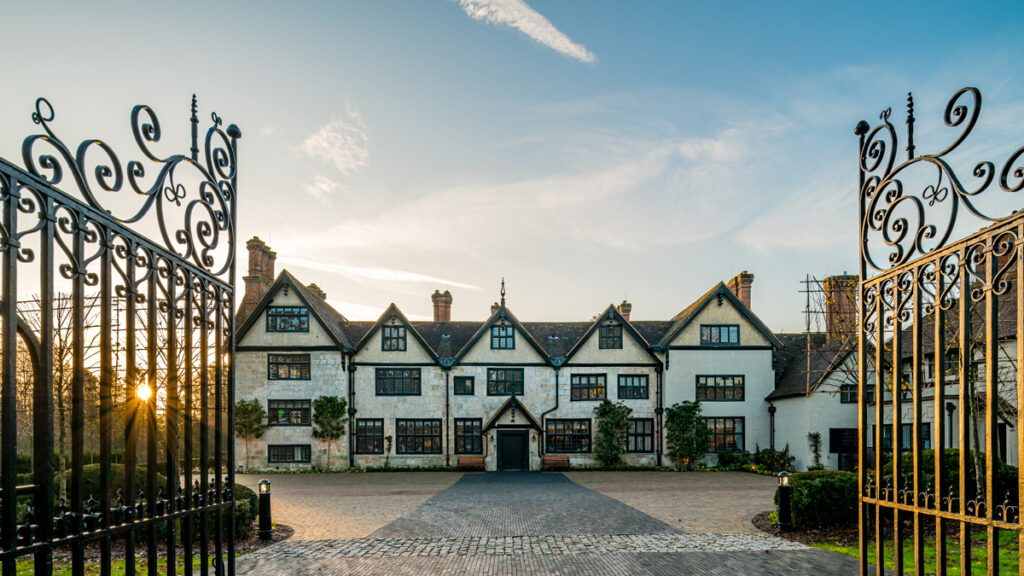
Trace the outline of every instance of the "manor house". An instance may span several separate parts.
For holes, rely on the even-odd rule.
[[[249,265],[244,298],[237,317],[236,358],[236,400],[256,399],[266,407],[269,426],[260,439],[236,439],[237,462],[255,469],[285,469],[327,465],[327,442],[312,437],[312,401],[322,395],[347,399],[349,419],[345,435],[330,446],[331,467],[455,466],[459,459],[481,461],[487,470],[539,470],[546,456],[555,455],[575,466],[597,464],[592,452],[595,433],[594,407],[602,400],[622,401],[632,409],[626,458],[628,464],[652,466],[670,465],[662,423],[665,408],[684,400],[700,400],[710,433],[709,453],[781,446],[793,441],[806,445],[806,429],[796,438],[775,438],[775,410],[768,398],[777,389],[781,342],[749,308],[754,275],[743,272],[727,283],[718,283],[669,320],[633,320],[628,301],[596,311],[592,320],[577,322],[521,322],[503,296],[480,321],[451,321],[453,297],[449,291],[432,293],[433,321],[410,321],[394,303],[374,322],[350,321],[326,302],[324,292],[283,270],[275,279],[275,253],[259,238],[248,241]],[[848,410],[855,426],[856,410]],[[838,393],[831,402],[840,407]]]

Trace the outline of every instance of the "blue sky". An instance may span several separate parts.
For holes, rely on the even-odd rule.
[[[35,129],[29,119],[35,97],[45,94],[57,110],[56,128],[69,143],[96,136],[111,142],[125,160],[134,157],[127,118],[132,104],[147,103],[161,116],[167,152],[187,149],[188,99],[196,91],[204,113],[212,109],[242,128],[239,226],[241,239],[258,234],[279,253],[279,266],[325,288],[329,300],[352,319],[373,319],[393,300],[412,317],[429,317],[432,290],[451,289],[454,319],[483,319],[504,275],[511,309],[523,320],[586,320],[612,302],[630,299],[636,319],[667,319],[718,282],[746,269],[755,274],[753,309],[776,331],[802,327],[800,278],[857,270],[856,149],[853,125],[892,105],[899,126],[908,89],[918,99],[918,150],[923,153],[946,147],[940,116],[947,99],[963,85],[979,86],[986,97],[975,150],[998,162],[1024,142],[1024,78],[1020,75],[1022,3],[640,2],[477,0],[375,1],[371,2],[119,3],[18,3],[4,6],[6,80],[0,102],[0,155],[19,160],[21,138]]]

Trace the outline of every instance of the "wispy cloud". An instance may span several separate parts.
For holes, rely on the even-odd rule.
[[[410,271],[390,268],[376,267],[368,267],[340,264],[327,263],[322,261],[286,256],[281,256],[280,262],[313,270],[317,270],[356,280],[369,280],[390,283],[424,283],[449,286],[471,290],[480,290],[479,286]]]
[[[360,113],[347,101],[345,118],[334,118],[316,132],[307,137],[298,148],[298,152],[309,157],[331,164],[342,174],[347,175],[358,171],[369,165],[370,147],[370,139]]]
[[[345,301],[334,300],[328,299],[328,303],[343,314],[348,320],[377,320],[384,311],[384,307],[363,304]],[[433,319],[428,316],[405,312],[407,318],[414,321],[425,321]]]
[[[339,184],[333,180],[321,174],[315,174],[313,181],[304,185],[304,188],[309,195],[319,200],[323,203],[328,203],[330,193],[338,188]]]
[[[473,19],[501,26],[506,26],[518,30],[539,43],[565,55],[585,63],[595,63],[598,58],[582,44],[575,43],[543,16],[532,8],[522,0],[458,0],[463,10]]]

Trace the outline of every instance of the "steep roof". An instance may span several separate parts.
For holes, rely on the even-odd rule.
[[[646,340],[620,312],[614,304],[611,304],[599,315],[590,324],[586,331],[575,343],[565,356],[567,360],[577,353],[583,343],[589,339],[602,323],[608,320],[614,320],[619,322],[625,332],[632,336],[657,362],[657,359],[650,350],[650,342]]]
[[[546,359],[550,358],[547,351],[540,345],[533,335],[515,316],[503,303],[492,314],[490,318],[482,325],[478,329],[465,345],[459,351],[454,360],[457,364],[487,332],[495,323],[502,319],[509,321],[516,329],[524,335],[527,342],[538,354]]]
[[[806,395],[817,390],[823,381],[837,370],[849,355],[856,352],[855,342],[846,342],[840,345],[828,346],[825,333],[811,333],[809,350],[807,333],[783,333],[775,335],[783,345],[776,355],[776,386],[772,393],[767,396],[768,401]]]
[[[348,351],[354,348],[353,341],[345,330],[349,322],[344,316],[325,301],[314,294],[286,270],[282,270],[275,282],[256,306],[237,331],[236,341],[240,341],[261,315],[264,310],[272,301],[275,294],[286,285],[291,287],[311,312],[314,318],[328,334],[337,345]]]
[[[776,348],[781,348],[782,344],[760,319],[728,289],[724,283],[720,282],[718,284],[674,317],[672,325],[663,335],[657,344],[661,347],[668,346],[685,327],[689,325],[712,300],[720,296],[730,301],[741,314],[749,322]]]
[[[400,322],[414,338],[427,352],[436,362],[439,359],[435,349],[425,340],[415,326],[411,324],[395,303],[391,303],[374,324],[361,337],[356,346],[357,350],[362,349],[374,334],[381,329],[384,322],[392,318],[397,318]]]

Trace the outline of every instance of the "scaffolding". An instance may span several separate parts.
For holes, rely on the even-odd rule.
[[[799,283],[803,286],[799,292],[805,295],[804,324],[802,358],[805,383],[805,392],[808,396],[826,384],[837,391],[845,385],[856,385],[858,377],[857,363],[849,361],[850,354],[856,355],[857,333],[857,277],[845,274],[819,278],[808,275]]]

